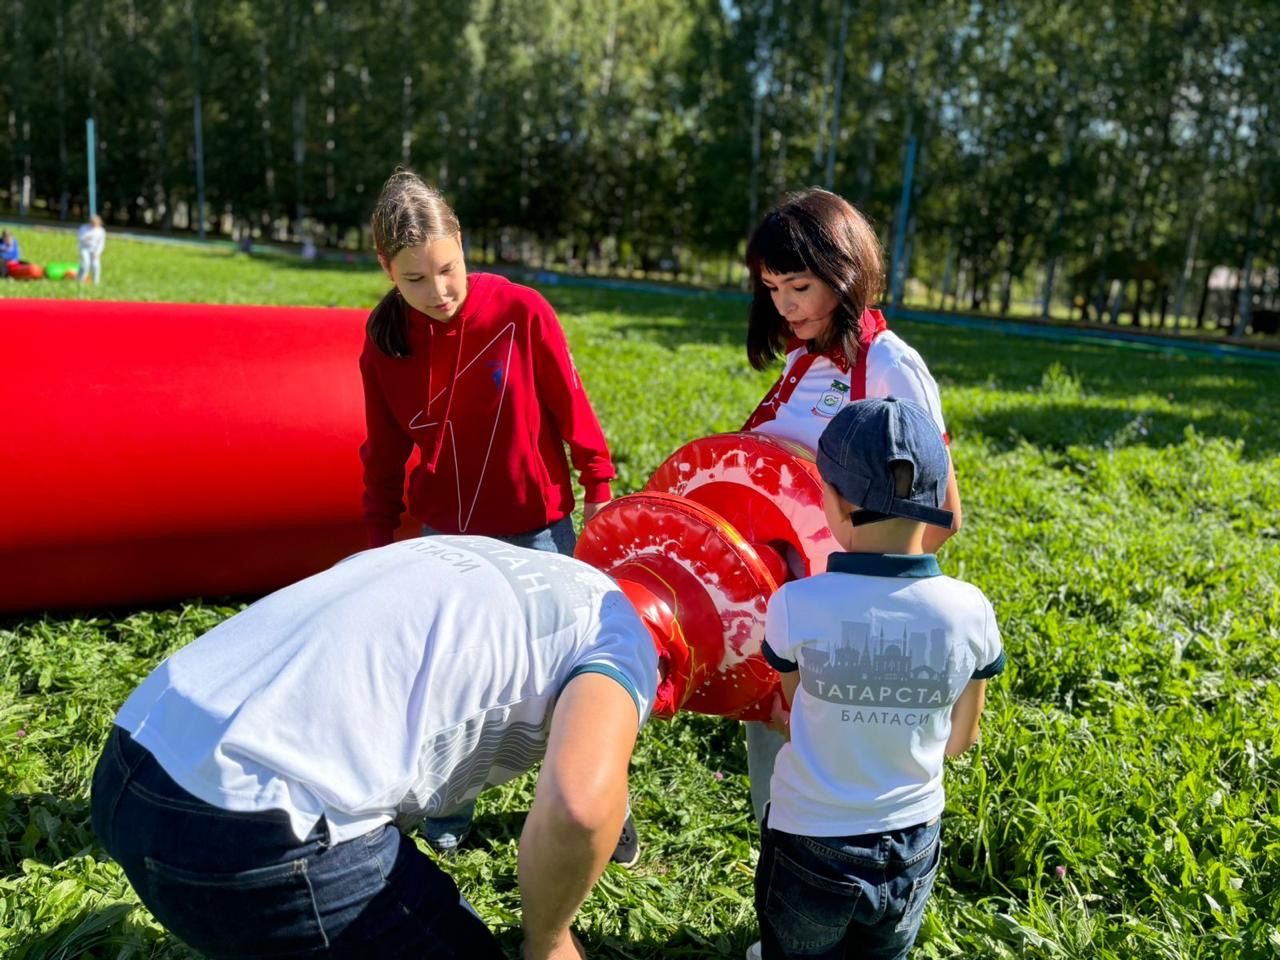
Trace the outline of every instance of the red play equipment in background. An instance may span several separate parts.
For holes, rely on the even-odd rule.
[[[0,474],[0,612],[116,606],[202,596],[261,594],[312,574],[365,547],[358,448],[364,437],[363,400],[356,361],[363,343],[365,310],[30,300],[9,300],[0,309],[7,373],[0,383],[9,469]],[[679,708],[752,720],[768,718],[778,678],[760,654],[767,598],[790,577],[823,571],[834,544],[822,515],[820,482],[811,456],[801,446],[744,432],[701,438],[682,447],[659,467],[643,492],[619,498],[601,510],[583,532],[576,555],[614,576],[657,635],[670,671],[656,711],[667,716]],[[417,535],[417,525],[407,518],[401,536]]]
[[[5,265],[9,278],[17,280],[33,280],[45,278],[45,269],[37,264],[24,261],[14,261]]]

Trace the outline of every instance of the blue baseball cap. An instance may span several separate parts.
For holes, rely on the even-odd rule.
[[[853,517],[856,524],[892,516],[947,527],[952,525],[953,513],[940,507],[945,499],[950,459],[939,428],[927,410],[915,401],[890,397],[858,400],[843,408],[824,429],[817,447],[817,465],[822,478],[837,490],[843,498],[859,508]],[[892,464],[903,460],[912,466],[911,487],[905,496],[896,496]]]

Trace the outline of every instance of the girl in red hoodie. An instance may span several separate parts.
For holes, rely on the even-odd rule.
[[[371,547],[390,543],[404,511],[404,467],[415,445],[421,455],[408,484],[408,510],[427,533],[476,534],[572,554],[574,535],[570,518],[575,502],[565,444],[585,490],[586,519],[611,498],[609,481],[616,476],[604,436],[572,360],[564,334],[551,306],[538,292],[493,274],[467,274],[458,219],[439,194],[410,171],[399,171],[385,183],[371,221],[379,262],[395,286],[370,314],[361,362],[368,438],[360,449],[364,470],[363,516]]]
[[[476,534],[518,545],[572,555],[576,540],[571,518],[575,502],[566,445],[585,491],[584,516],[587,521],[611,497],[610,482],[616,475],[603,432],[591,406],[554,310],[538,292],[493,274],[467,274],[458,218],[439,193],[410,171],[399,170],[386,182],[375,206],[371,226],[379,262],[394,286],[371,313],[360,361],[368,436],[360,451],[364,472],[363,514],[370,547],[391,543],[405,508],[405,466],[415,445],[421,453],[408,484],[408,511],[426,534]],[[474,804],[426,823],[426,837],[438,851],[453,852],[469,830]],[[613,859],[630,867],[639,856],[630,814]]]

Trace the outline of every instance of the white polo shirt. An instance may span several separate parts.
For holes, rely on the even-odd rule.
[[[822,432],[832,418],[851,401],[866,398],[895,397],[918,402],[929,411],[944,436],[946,429],[937,385],[920,355],[891,331],[885,330],[876,336],[867,349],[865,394],[858,397],[852,370],[847,363],[828,354],[810,355],[804,346],[787,353],[773,418],[754,426],[755,431],[800,443],[814,451]]]
[[[397,817],[444,813],[492,786],[524,773],[544,756],[555,699],[576,675],[594,671],[615,679],[634,699],[639,723],[647,717],[655,695],[658,661],[652,638],[628,601],[610,578],[582,562],[481,537],[443,536],[410,540],[355,555],[330,569],[272,594],[221,624],[163,662],[133,693],[115,718],[182,788],[212,805],[234,811],[284,810],[300,840],[324,817],[333,841],[349,840]]]
[[[778,753],[771,785],[770,826],[788,833],[819,837],[844,836],[891,831],[925,822],[942,813],[945,797],[942,783],[945,748],[951,729],[951,709],[970,679],[988,679],[1004,669],[1004,653],[992,606],[977,587],[941,574],[934,556],[835,553],[829,559],[828,572],[783,585],[770,599],[766,619],[765,655],[780,672],[800,671],[800,683],[790,714],[791,739]]]

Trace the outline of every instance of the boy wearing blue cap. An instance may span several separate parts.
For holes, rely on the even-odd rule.
[[[827,519],[844,552],[831,555],[826,573],[786,584],[769,600],[764,653],[780,674],[791,709],[790,740],[778,755],[755,884],[763,960],[798,957],[902,960],[913,945],[940,862],[943,759],[965,751],[977,741],[987,679],[1001,672],[1006,661],[992,607],[978,588],[941,574],[935,557],[922,549],[926,525],[951,526],[952,514],[943,508],[950,459],[930,413],[912,401],[881,398],[851,403],[826,426],[817,449]]]

